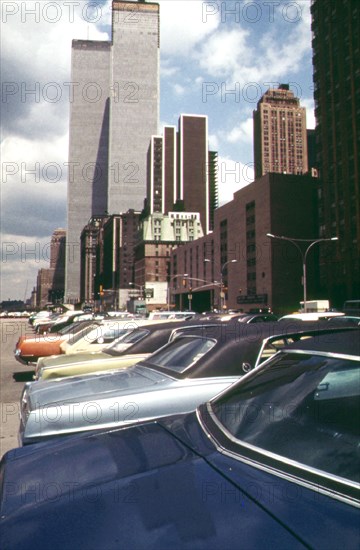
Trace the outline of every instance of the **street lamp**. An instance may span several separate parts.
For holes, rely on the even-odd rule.
[[[225,296],[223,280],[223,275],[225,267],[230,263],[237,263],[237,262],[236,258],[232,260],[227,261],[222,265],[220,275],[220,309],[222,312],[225,307]]]
[[[179,274],[171,276],[168,283],[167,302],[167,308],[169,312],[170,310],[171,292],[171,282],[177,278],[180,277],[184,277],[182,278],[188,277],[188,274],[186,273],[182,274]]]
[[[325,238],[313,239],[305,239],[289,238],[284,236],[280,236],[269,233],[265,234],[270,238],[276,239],[285,240],[293,244],[297,248],[300,253],[302,259],[303,281],[303,291],[304,311],[306,314],[307,310],[307,304],[306,306],[307,298],[307,290],[306,267],[306,263],[307,255],[310,249],[316,244],[321,242],[332,241],[337,241],[338,237]],[[304,252],[298,243],[310,243]]]

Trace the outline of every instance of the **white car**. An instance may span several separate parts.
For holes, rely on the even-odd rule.
[[[325,320],[334,317],[343,316],[345,313],[337,312],[305,312],[301,313],[295,313],[282,316],[278,320],[280,321],[284,319],[291,319],[305,321],[312,321]]]
[[[100,351],[105,348],[111,345],[113,341],[123,335],[141,326],[157,323],[160,323],[161,321],[134,319],[130,320],[124,319],[113,319],[111,320],[105,320],[98,326],[84,334],[82,334],[74,338],[70,341],[64,341],[60,346],[62,353],[69,354]]]

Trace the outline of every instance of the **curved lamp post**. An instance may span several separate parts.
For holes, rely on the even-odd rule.
[[[223,276],[224,270],[227,265],[231,263],[237,263],[237,259],[232,259],[234,260],[229,260],[224,263],[221,268],[220,277],[220,309],[222,312],[225,307],[225,296],[223,280]]]
[[[303,282],[303,290],[304,310],[305,314],[307,310],[306,301],[307,303],[307,289],[306,268],[306,264],[307,256],[309,251],[315,244],[328,241],[337,241],[338,237],[325,238],[313,239],[303,239],[289,238],[284,236],[280,236],[269,233],[265,235],[274,239],[285,240],[293,244],[297,248],[300,253],[302,260]],[[309,243],[305,250],[303,250],[298,243]]]

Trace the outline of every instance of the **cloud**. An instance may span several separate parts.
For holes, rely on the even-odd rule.
[[[180,0],[160,0],[161,40],[161,52],[163,57],[172,56],[176,56],[180,58],[186,58],[194,53],[194,49],[210,34],[217,28],[220,22],[218,14],[211,17],[205,17],[206,3],[201,0],[193,0],[184,2]]]
[[[70,74],[71,42],[73,38],[86,38],[91,26],[91,38],[95,40],[109,40],[106,32],[98,31],[96,25],[89,22],[96,16],[89,11],[81,10],[81,3],[59,2],[44,3],[23,1],[3,3],[19,9],[13,13],[2,11],[2,37],[1,41],[2,57],[1,77],[2,81],[2,132],[19,135],[44,136],[60,126],[60,132],[66,128],[70,98]],[[100,12],[105,14],[105,5]],[[74,12],[69,8],[74,5]],[[51,21],[60,18],[56,23]]]
[[[240,189],[254,181],[253,165],[247,166],[239,162],[226,157],[219,156],[218,161],[218,178],[219,200],[219,205],[222,205],[233,200],[233,194]]]
[[[239,143],[239,144],[243,143],[249,145],[253,144],[253,118],[251,117],[242,122],[231,130],[228,134],[224,136],[225,140],[231,143]]]
[[[246,24],[246,20],[239,18],[239,23],[229,28],[223,25],[215,29],[205,38],[196,54],[196,58],[201,68],[208,73],[216,77],[226,79],[229,84],[239,82],[243,84],[253,82],[263,86],[267,82],[273,82],[290,76],[298,71],[305,56],[310,55],[311,49],[311,34],[309,20],[309,9],[306,3],[300,2],[297,12],[293,14],[289,11],[280,11],[275,14],[280,24],[269,24],[263,11],[261,20],[252,25]]]

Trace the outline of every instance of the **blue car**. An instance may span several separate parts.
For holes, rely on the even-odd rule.
[[[10,451],[4,457],[1,464],[1,501],[0,548],[5,549],[140,549],[287,549],[291,548],[358,549],[360,545],[360,475],[359,460],[360,330],[329,334],[296,342],[283,349],[231,387],[192,413],[168,417],[115,430],[62,438]]]

